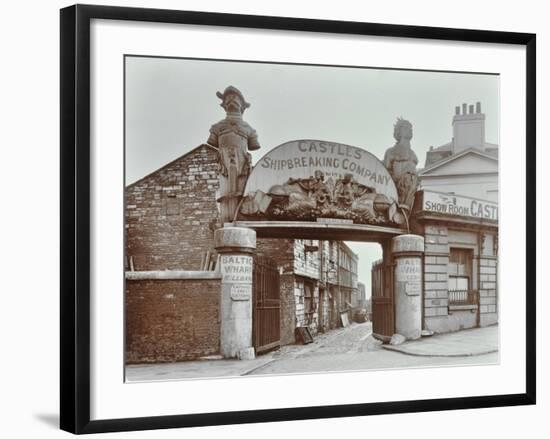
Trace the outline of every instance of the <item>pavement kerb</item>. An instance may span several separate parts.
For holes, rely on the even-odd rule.
[[[240,376],[244,376],[248,375],[257,370],[263,367],[276,361],[278,360],[275,358],[270,358],[270,359],[266,361],[256,365],[246,370],[242,373],[241,372]]]
[[[426,357],[466,357],[483,355],[498,352],[498,348],[477,351],[475,352],[463,352],[461,353],[455,352],[440,354],[431,353],[423,352],[416,352],[407,350],[406,347],[403,347],[391,345],[381,345],[384,349],[393,351],[413,356]]]

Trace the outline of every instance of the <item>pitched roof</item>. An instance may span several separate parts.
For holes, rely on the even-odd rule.
[[[193,148],[182,155],[164,165],[132,183],[126,186],[127,189],[137,184],[159,172],[168,167],[172,165],[176,162],[185,158],[198,150],[203,147],[207,147],[215,151],[218,149],[206,143],[203,143]]]
[[[492,152],[488,152],[482,151],[476,148],[468,148],[458,153],[447,156],[433,163],[419,171],[419,175],[422,176],[427,174],[434,170],[454,161],[458,160],[467,155],[473,154],[492,161],[498,162],[498,155]]]
[[[425,166],[426,168],[443,159],[453,154],[453,140],[435,148],[431,147],[430,149],[426,154]],[[484,142],[482,147],[474,148],[479,151],[498,156],[498,144]]]

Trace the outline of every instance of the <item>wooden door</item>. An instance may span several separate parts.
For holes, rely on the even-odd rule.
[[[381,260],[379,263],[373,266],[371,274],[372,286],[372,310],[373,332],[374,336],[380,339],[387,341],[395,333],[394,304],[393,265],[387,265]]]

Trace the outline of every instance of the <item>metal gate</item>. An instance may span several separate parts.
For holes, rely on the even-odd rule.
[[[253,344],[257,354],[274,348],[280,346],[280,284],[279,273],[277,265],[272,259],[262,256],[255,256],[254,260],[253,293]]]
[[[371,274],[372,276],[372,310],[373,334],[384,340],[391,338],[395,331],[393,281],[393,265],[386,265],[383,260],[373,265]]]

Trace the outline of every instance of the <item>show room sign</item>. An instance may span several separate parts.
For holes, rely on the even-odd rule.
[[[245,194],[254,193],[259,190],[267,194],[273,186],[285,183],[291,178],[296,179],[306,179],[314,175],[315,171],[322,171],[326,181],[331,178],[335,180],[343,177],[347,174],[351,174],[356,182],[375,189],[376,193],[383,194],[392,200],[397,200],[397,191],[394,183],[388,171],[378,158],[366,150],[353,146],[332,142],[317,140],[298,140],[285,143],[271,150],[255,165],[245,188]]]
[[[428,191],[424,191],[423,196],[422,211],[432,212],[440,214],[498,221],[498,204],[493,202],[472,198],[454,195]]]

